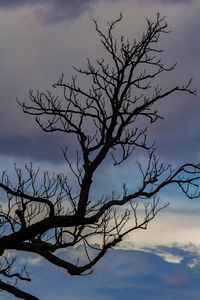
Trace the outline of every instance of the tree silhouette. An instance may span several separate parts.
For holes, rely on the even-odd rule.
[[[147,20],[147,27],[140,40],[129,41],[123,37],[116,39],[113,33],[115,26],[122,20],[122,15],[117,19],[109,23],[106,31],[101,30],[94,20],[96,31],[107,55],[108,62],[103,58],[97,60],[94,66],[88,58],[86,69],[75,68],[78,74],[85,76],[90,80],[89,88],[81,88],[77,82],[77,78],[73,77],[71,83],[66,83],[63,75],[54,86],[58,91],[59,96],[55,96],[51,91],[35,93],[30,89],[29,98],[30,102],[18,102],[26,114],[36,116],[36,121],[45,132],[52,132],[57,131],[69,135],[73,135],[77,140],[77,158],[75,162],[68,153],[67,148],[62,152],[69,168],[75,178],[79,189],[73,190],[64,174],[51,175],[47,172],[40,173],[39,169],[34,170],[32,164],[26,165],[24,172],[15,166],[16,182],[12,182],[4,171],[2,175],[0,185],[7,198],[7,206],[2,205],[0,213],[0,224],[1,232],[0,243],[1,265],[0,273],[1,277],[0,288],[22,299],[38,299],[17,288],[17,280],[31,280],[25,268],[15,274],[12,270],[16,259],[12,251],[23,251],[36,254],[55,265],[65,269],[70,275],[83,275],[91,272],[95,264],[106,254],[107,250],[117,245],[128,234],[137,229],[146,229],[148,224],[157,214],[160,210],[169,204],[160,206],[158,195],[161,190],[171,184],[176,184],[190,198],[198,198],[199,194],[197,181],[200,177],[200,165],[185,164],[176,169],[171,166],[160,163],[155,153],[155,145],[148,144],[147,137],[148,130],[140,127],[141,122],[155,123],[161,117],[158,111],[154,109],[156,103],[177,92],[195,95],[195,90],[190,89],[191,79],[186,85],[173,87],[165,91],[155,83],[161,73],[174,71],[175,65],[168,67],[164,66],[159,56],[161,50],[156,47],[161,35],[168,32],[166,20],[158,14],[155,21]],[[133,192],[129,192],[125,183],[120,196],[111,191],[110,195],[104,196],[100,199],[96,196],[91,197],[91,189],[96,171],[110,153],[116,167],[127,160],[137,148],[143,149],[148,157],[146,165],[138,164],[141,181],[137,189]],[[65,250],[67,258],[68,248],[74,250],[79,245],[85,254],[85,259],[70,260],[71,256],[65,260],[60,253]],[[142,218],[138,211],[144,204],[144,213]],[[3,282],[7,278],[10,282]]]

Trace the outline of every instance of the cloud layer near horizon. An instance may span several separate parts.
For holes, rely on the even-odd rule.
[[[75,300],[90,300],[94,299],[101,300],[109,300],[122,299],[133,300],[133,294],[136,299],[145,300],[145,299],[152,300],[175,300],[179,298],[183,300],[199,300],[200,264],[197,253],[174,247],[164,247],[156,250],[159,250],[177,257],[181,258],[179,262],[168,262],[153,252],[148,252],[132,250],[111,250],[101,261],[97,266],[92,275],[81,277],[70,277],[62,270],[56,270],[53,266],[40,263],[39,273],[37,266],[32,265],[30,268],[33,276],[33,282],[31,290],[36,295],[42,297],[43,300],[52,300],[56,299],[63,300],[67,298]],[[40,279],[48,277],[48,281],[45,282]],[[5,296],[4,300],[12,299]],[[22,286],[27,289],[27,283],[26,288],[22,282]]]

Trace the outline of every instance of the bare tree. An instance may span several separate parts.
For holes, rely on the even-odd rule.
[[[23,251],[36,254],[55,265],[65,269],[70,275],[83,275],[91,272],[94,266],[105,254],[107,250],[117,245],[128,234],[137,229],[146,229],[148,224],[166,204],[160,207],[158,195],[161,190],[169,185],[176,184],[190,199],[199,197],[199,193],[197,181],[200,177],[200,165],[185,164],[176,169],[171,166],[160,163],[155,154],[155,146],[147,143],[147,129],[140,128],[138,120],[149,121],[149,125],[162,117],[154,108],[156,103],[177,92],[195,95],[195,90],[190,89],[191,81],[182,86],[176,86],[164,91],[155,83],[161,73],[173,71],[175,65],[168,67],[164,66],[159,56],[161,50],[156,47],[161,35],[168,32],[166,20],[158,14],[155,21],[147,20],[147,28],[140,40],[131,42],[123,37],[116,39],[113,33],[115,26],[121,21],[122,16],[108,24],[106,32],[100,29],[96,21],[94,23],[101,42],[108,55],[108,64],[104,58],[97,60],[94,66],[88,58],[86,69],[74,68],[78,73],[90,79],[91,86],[85,90],[78,85],[76,77],[72,78],[72,83],[65,83],[63,75],[53,87],[60,90],[57,98],[51,91],[34,93],[31,89],[29,96],[30,103],[19,102],[25,113],[36,116],[36,121],[45,132],[51,132],[58,131],[68,135],[74,135],[78,143],[76,164],[69,156],[67,149],[62,151],[69,168],[76,179],[78,186],[78,192],[71,187],[64,173],[52,176],[47,172],[41,173],[33,168],[32,164],[25,166],[25,174],[15,166],[16,181],[14,185],[4,171],[1,178],[0,186],[7,196],[7,206],[2,205],[0,213],[1,236],[0,241],[1,265],[0,273],[1,277],[0,288],[22,299],[38,299],[16,287],[14,282],[4,283],[3,278],[31,281],[25,267],[18,273],[13,273],[12,268],[15,262],[14,252]],[[142,148],[148,156],[148,162],[146,166],[138,164],[141,182],[137,189],[133,192],[129,192],[127,186],[123,183],[121,195],[117,195],[111,191],[110,195],[104,196],[100,199],[96,196],[91,198],[91,188],[95,173],[110,152],[114,165],[119,165],[128,159],[136,148]],[[60,253],[70,248],[75,250],[76,245],[82,245],[87,261],[80,258],[75,261],[65,260]],[[142,202],[144,206],[144,213],[142,217],[138,212]]]

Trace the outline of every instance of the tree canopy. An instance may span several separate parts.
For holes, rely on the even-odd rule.
[[[199,197],[200,166],[191,163],[187,163],[177,168],[159,162],[155,150],[155,144],[148,143],[148,128],[140,128],[141,123],[148,121],[149,125],[162,118],[154,106],[161,101],[166,101],[169,96],[175,93],[188,93],[195,96],[196,91],[191,88],[191,79],[183,85],[173,86],[166,90],[157,84],[160,74],[173,71],[176,65],[168,67],[163,64],[159,54],[163,51],[157,47],[161,35],[168,33],[166,19],[158,14],[154,21],[148,20],[146,30],[139,40],[128,40],[123,36],[115,38],[114,31],[116,26],[120,23],[122,16],[108,24],[104,32],[94,20],[96,31],[106,54],[106,58],[102,57],[93,64],[88,57],[86,68],[75,68],[78,75],[87,77],[88,86],[84,88],[79,85],[77,77],[73,77],[70,83],[66,82],[63,75],[53,86],[56,90],[44,92],[29,90],[29,101],[17,101],[25,113],[35,116],[37,123],[44,132],[61,132],[66,135],[71,135],[77,140],[76,161],[70,157],[66,147],[63,151],[65,161],[76,181],[78,188],[78,193],[70,184],[65,174],[51,174],[47,171],[42,172],[38,169],[34,169],[32,163],[26,165],[24,170],[15,167],[16,179],[13,183],[4,171],[1,175],[0,187],[7,198],[6,205],[2,205],[0,211],[0,251],[1,257],[0,278],[0,288],[22,299],[39,299],[17,288],[17,280],[31,280],[25,266],[17,272],[13,271],[13,265],[19,267],[16,262],[16,256],[19,251],[23,251],[36,254],[58,267],[65,269],[70,275],[81,275],[90,273],[97,262],[106,254],[107,250],[119,244],[126,235],[138,229],[146,229],[148,224],[157,214],[162,209],[169,204],[159,205],[159,192],[164,188],[175,183],[190,199]],[[109,195],[102,194],[101,198],[91,196],[91,188],[95,183],[94,177],[99,167],[110,154],[116,168],[131,157],[138,148],[144,150],[147,156],[147,165],[138,164],[139,175],[142,181],[134,192],[130,192],[125,183],[122,185],[121,194],[117,195],[111,190]],[[66,251],[81,245],[85,255],[85,261],[78,258],[75,262],[61,256],[61,250]],[[142,217],[137,214],[143,204],[144,212]],[[109,182],[109,177],[104,179]],[[54,95],[58,90],[58,96]]]

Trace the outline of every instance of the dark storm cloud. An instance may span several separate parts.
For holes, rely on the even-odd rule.
[[[13,8],[25,5],[30,5],[50,3],[51,5],[54,4],[58,7],[60,6],[63,7],[73,6],[75,7],[78,5],[80,7],[84,5],[86,5],[96,1],[103,1],[101,0],[72,0],[74,1],[68,0],[24,0],[16,0],[12,1],[4,0],[0,0],[0,6],[3,8]],[[159,0],[159,2],[170,3],[184,3],[193,2],[193,0]],[[143,0],[148,2],[150,1],[148,0]],[[156,0],[151,0],[152,2]]]
[[[75,38],[69,41],[72,46],[70,50],[68,45],[63,43],[66,28],[64,23],[63,28],[59,30],[59,34],[53,34],[53,26],[49,29],[43,26],[39,27],[42,30],[34,35],[35,31],[35,27],[27,37],[27,30],[21,30],[27,26],[19,27],[16,32],[13,25],[12,34],[6,33],[7,38],[2,41],[4,67],[2,70],[1,88],[0,135],[0,154],[3,154],[33,159],[37,158],[43,160],[55,162],[63,159],[59,148],[66,146],[62,139],[56,135],[49,134],[48,136],[40,134],[40,128],[31,133],[35,138],[29,138],[29,127],[22,125],[28,122],[23,118],[22,113],[17,111],[17,105],[11,103],[15,97],[20,95],[20,91],[26,89],[26,86],[32,86],[33,81],[36,87],[46,78],[54,77],[56,63],[62,71],[66,71],[61,68],[70,51],[73,53],[69,60],[76,56],[77,58],[77,65],[82,54],[79,50],[83,46],[85,42],[80,35],[76,35],[70,34]],[[200,107],[199,94],[195,99],[188,97],[187,101],[183,101],[182,94],[176,97],[177,100],[167,101],[161,114],[162,116],[164,111],[165,120],[157,122],[154,128],[149,128],[150,139],[157,142],[157,149],[161,157],[167,161],[172,160],[192,159],[197,160],[199,154],[200,144],[199,115]],[[177,16],[177,23],[173,25],[173,30],[166,40],[166,44],[164,44],[166,60],[178,61],[179,76],[176,77],[173,72],[169,76],[172,80],[172,86],[177,82],[181,85],[186,82],[191,77],[197,78],[193,85],[194,88],[199,86],[199,71],[198,66],[200,39],[194,34],[195,29],[199,27],[199,18],[185,18],[184,14],[185,22],[180,21]],[[0,0],[0,8],[19,8],[25,5],[41,4],[41,7],[48,6],[48,10],[42,10],[37,13],[43,15],[43,22],[55,22],[67,18],[66,16],[73,18],[79,14],[90,5],[102,0],[77,0],[71,1],[55,0],[20,0],[10,1]],[[61,44],[66,48],[66,52],[62,57],[62,53],[56,45]],[[165,2],[175,3],[184,1],[167,0]],[[52,35],[48,35],[45,30],[52,30]],[[160,84],[164,88],[167,83],[168,79],[164,82]],[[43,38],[35,39],[36,34]],[[88,56],[88,50],[86,47],[87,52],[83,55]],[[7,131],[7,136],[2,134]],[[159,2],[154,0],[148,0],[154,2]],[[160,4],[165,1],[160,0]],[[31,77],[31,73],[36,75]],[[19,134],[24,137],[18,137]],[[28,72],[31,68],[32,72]],[[18,131],[15,133],[16,127]],[[55,53],[55,60],[53,54]],[[15,38],[19,35],[18,39]]]
[[[37,17],[42,18],[41,20],[42,24],[43,22],[48,23],[60,21],[70,18],[70,19],[78,17],[81,13],[85,11],[93,1],[91,0],[72,0],[74,1],[68,0],[37,0],[33,1],[29,0],[16,0],[14,1],[0,0],[0,7],[6,9],[14,9],[19,8],[26,5],[31,5],[31,6],[39,4],[43,6],[41,8],[37,10]],[[47,4],[47,8],[46,10],[46,6]]]
[[[89,8],[91,4],[98,1],[99,0],[82,0],[84,1],[78,0],[72,0],[74,1],[68,0],[57,0],[59,1],[54,0],[50,2],[44,0],[43,2],[44,2],[48,3],[48,7],[47,10],[42,9],[38,12],[37,16],[42,18],[44,23],[54,23],[62,21],[68,19],[72,19],[80,16],[83,12]]]
[[[64,7],[66,8],[72,6],[76,7],[77,5],[80,7],[85,4],[88,3],[92,2],[92,0],[73,0],[75,1],[67,0],[33,0],[35,1],[29,0],[13,0],[15,1],[0,0],[0,7],[5,8],[16,8],[21,6],[28,5],[44,4],[48,3],[51,5],[55,5],[58,7]]]
[[[149,128],[150,136],[151,140],[155,140],[158,153],[167,161],[175,161],[178,163],[186,161],[194,162],[196,163],[199,159],[200,140],[199,117],[200,105],[199,96],[193,97],[187,97],[187,95],[178,95],[173,95],[175,96],[167,100],[165,105],[161,111],[161,115],[166,118],[163,120],[158,120],[153,126]]]
[[[0,0],[0,8],[8,9],[12,9],[19,8],[26,5],[31,5],[31,6],[39,4],[42,5],[41,8],[36,11],[36,16],[40,19],[41,23],[53,23],[62,21],[67,19],[71,19],[75,18],[79,16],[93,4],[97,2],[102,0],[72,0],[74,1],[68,0],[37,0],[33,1],[29,0],[16,0],[14,1]],[[114,0],[109,0],[112,1],[116,1]]]
[[[153,3],[157,3],[158,5],[158,2],[165,4],[180,4],[178,3],[183,4],[189,4],[194,2],[194,0],[157,0],[159,1],[155,0],[141,0],[143,1],[136,0],[139,2],[145,2],[149,3],[149,2]]]
[[[162,3],[168,3],[172,4],[175,3],[173,4],[180,3],[187,3],[185,4],[190,3],[192,3],[194,1],[192,0],[158,0]]]
[[[33,138],[26,136],[27,137],[22,136],[9,134],[6,135],[1,133],[0,136],[0,155],[11,157],[20,158],[24,159],[28,161],[39,161],[50,162],[54,164],[64,163],[64,157],[61,148],[65,149],[68,144],[73,145],[73,137],[69,137],[65,140],[62,135],[57,134],[55,135],[48,134],[41,132],[42,133],[35,134]]]
[[[0,7],[2,8],[9,9],[20,7],[20,6],[37,4],[43,2],[45,1],[37,0],[33,0],[35,1],[29,0],[20,0],[10,1],[4,0],[0,0]]]

